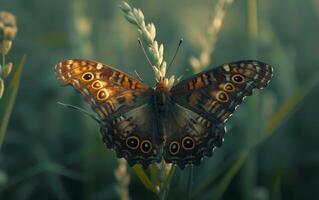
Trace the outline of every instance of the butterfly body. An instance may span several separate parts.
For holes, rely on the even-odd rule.
[[[159,162],[163,159],[169,163],[174,163],[183,168],[188,164],[199,164],[201,159],[206,156],[211,156],[214,149],[222,145],[225,132],[225,122],[245,97],[252,94],[253,89],[265,87],[268,83],[272,76],[272,68],[267,64],[257,61],[241,61],[228,64],[200,73],[176,84],[171,89],[164,77],[160,78],[155,88],[151,88],[142,82],[123,72],[98,62],[78,59],[64,60],[56,65],[57,77],[63,85],[71,85],[84,96],[86,100],[99,117],[100,121],[100,132],[107,147],[115,151],[118,157],[124,157],[130,165],[139,163],[146,167],[151,163]]]

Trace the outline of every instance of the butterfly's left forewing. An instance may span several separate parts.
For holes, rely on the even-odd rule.
[[[245,97],[251,95],[254,89],[260,89],[266,87],[272,76],[272,67],[264,63],[257,61],[252,61],[248,60],[246,61],[240,61],[222,65],[211,70],[205,71],[181,82],[172,88],[171,92],[173,100],[181,105],[209,118],[218,122],[225,122],[228,118],[235,110]]]
[[[151,88],[127,74],[98,62],[94,61],[78,59],[72,59],[60,62],[56,66],[56,72],[58,79],[64,85],[71,85],[84,96],[86,101],[90,104],[92,108],[98,115],[101,120],[100,127],[103,139],[107,146],[115,151],[119,157],[125,157],[130,164],[140,163],[146,166],[151,162],[160,160],[159,151],[159,142],[154,115],[152,111],[152,88]]]
[[[224,123],[246,96],[251,95],[253,90],[265,87],[272,77],[272,68],[267,64],[257,61],[240,61],[238,62],[230,63],[196,75],[179,83],[171,89],[170,108],[175,111],[169,112],[169,119],[166,125],[166,133],[164,143],[165,160],[168,162],[173,162],[183,167],[187,164],[198,164],[200,159],[206,155],[210,155],[214,148],[222,144],[224,133]]]

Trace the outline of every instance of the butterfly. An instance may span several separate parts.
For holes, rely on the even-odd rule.
[[[103,140],[107,147],[115,151],[117,157],[126,159],[130,165],[140,164],[147,168],[148,164],[159,162],[163,159],[168,163],[175,163],[182,169],[189,164],[199,165],[202,158],[212,155],[213,150],[222,145],[225,132],[225,123],[245,97],[251,95],[254,89],[260,89],[268,85],[273,73],[272,67],[260,61],[246,60],[225,64],[210,70],[204,71],[189,78],[177,83],[169,89],[167,79],[162,78],[158,80],[155,88],[150,87],[143,82],[121,71],[96,61],[80,59],[70,59],[58,63],[55,68],[57,77],[62,85],[70,85],[83,96],[97,115]]]

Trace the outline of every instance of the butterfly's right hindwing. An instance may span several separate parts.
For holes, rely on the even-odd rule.
[[[160,148],[161,142],[161,138],[159,138],[155,115],[154,114],[152,104],[145,104],[115,117],[113,117],[101,123],[100,129],[104,141],[108,148],[114,149],[118,157],[122,158],[123,156],[127,160],[130,165],[135,165],[133,164],[139,163],[146,167],[151,163],[158,162],[161,160]]]

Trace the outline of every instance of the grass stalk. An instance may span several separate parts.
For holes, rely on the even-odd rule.
[[[88,6],[88,2],[84,0],[71,0],[69,5],[70,13],[69,21],[70,33],[70,39],[72,47],[72,54],[73,54],[80,58],[85,58],[92,59],[94,54],[92,42],[91,38],[92,36],[92,22],[90,16],[86,12]],[[91,193],[96,190],[97,177],[95,173],[95,166],[97,166],[96,162],[98,159],[96,158],[99,153],[98,145],[96,143],[95,137],[89,134],[85,134],[83,140],[85,147],[83,152],[85,159],[89,160],[84,167],[87,174],[88,180],[85,182],[84,191],[85,198],[88,199]],[[85,133],[90,133],[95,125],[94,121],[88,120],[86,118],[82,118],[83,122],[81,125],[86,130]],[[94,157],[91,156],[94,155]]]
[[[168,86],[169,87],[173,86],[175,79],[174,75],[166,79],[166,72],[167,64],[164,60],[164,45],[159,43],[156,39],[156,28],[154,23],[146,23],[144,13],[139,9],[133,7],[124,1],[120,5],[120,9],[123,11],[125,19],[130,23],[136,26],[139,36],[141,40],[141,45],[146,45],[146,53],[150,58],[150,62],[153,68],[156,80],[164,79]],[[175,166],[171,164],[166,164],[163,160],[163,162],[159,164],[155,164],[156,167],[151,166],[151,172],[150,177],[146,172],[140,165],[135,165],[133,168],[136,173],[145,187],[151,191],[156,194],[159,199],[166,199],[168,194],[169,189],[171,180],[175,170]]]
[[[211,195],[213,200],[217,200],[221,199],[223,194],[224,194],[228,187],[234,177],[239,171],[246,160],[248,155],[248,151],[246,150],[244,150],[240,152],[235,162],[229,169],[223,177],[222,179],[217,186],[213,191],[213,192]]]
[[[117,169],[114,173],[117,181],[117,185],[115,187],[117,193],[119,197],[119,199],[124,200],[129,200],[129,192],[128,188],[130,181],[130,176],[127,170],[127,163],[125,159],[119,159],[119,164]]]
[[[16,35],[17,31],[16,17],[11,13],[9,12],[4,11],[0,11],[0,51],[2,60],[0,66],[0,101],[4,93],[5,87],[5,85],[4,80],[8,77],[11,72],[12,68],[12,63],[6,63],[6,57],[9,52],[10,51],[12,46],[12,42]]]
[[[193,190],[193,183],[194,179],[193,181],[194,177],[193,179],[194,171],[194,167],[192,164],[189,168],[189,175],[188,180],[189,178],[187,188],[188,195],[187,193],[187,199],[190,200],[192,196]]]
[[[226,7],[231,5],[232,4],[234,0],[219,0],[214,10],[209,24],[207,30],[205,37],[203,40],[204,42],[201,43],[201,48],[202,50],[199,55],[198,58],[194,57],[190,57],[190,63],[195,73],[198,73],[202,71],[210,65],[211,61],[211,57],[215,49],[216,44],[219,32],[221,30],[226,11]]]
[[[242,179],[243,181],[241,185],[242,189],[242,199],[250,199],[256,183],[257,169],[257,154],[256,149],[251,149],[250,153],[246,160],[246,161],[242,170]],[[247,22],[248,42],[249,46],[248,53],[249,57],[255,59],[257,58],[257,54],[258,48],[257,44],[258,38],[258,23],[257,8],[257,4],[256,0],[247,0]],[[260,119],[261,115],[257,113],[259,113],[259,107],[260,99],[258,91],[249,100],[249,108],[250,118],[249,123],[246,124],[245,137],[244,145],[249,148],[256,139],[256,135],[261,131],[258,125],[260,123]]]
[[[155,76],[156,80],[164,79],[167,83],[169,88],[172,87],[175,81],[175,77],[173,76],[166,78],[167,67],[167,63],[164,59],[164,45],[159,43],[156,39],[156,28],[154,23],[146,23],[145,20],[144,13],[140,9],[136,8],[130,6],[127,2],[123,1],[120,5],[120,9],[123,11],[125,19],[130,23],[136,26],[139,36],[142,41],[141,45],[145,44],[147,48],[146,54],[151,58],[150,63],[152,66]]]
[[[0,104],[0,148],[1,148],[5,135],[10,118],[13,108],[18,91],[19,85],[20,85],[20,81],[24,65],[26,60],[26,56],[24,56],[21,60],[19,65],[17,67],[10,82],[9,83],[6,94],[5,94],[3,99],[1,99]]]

